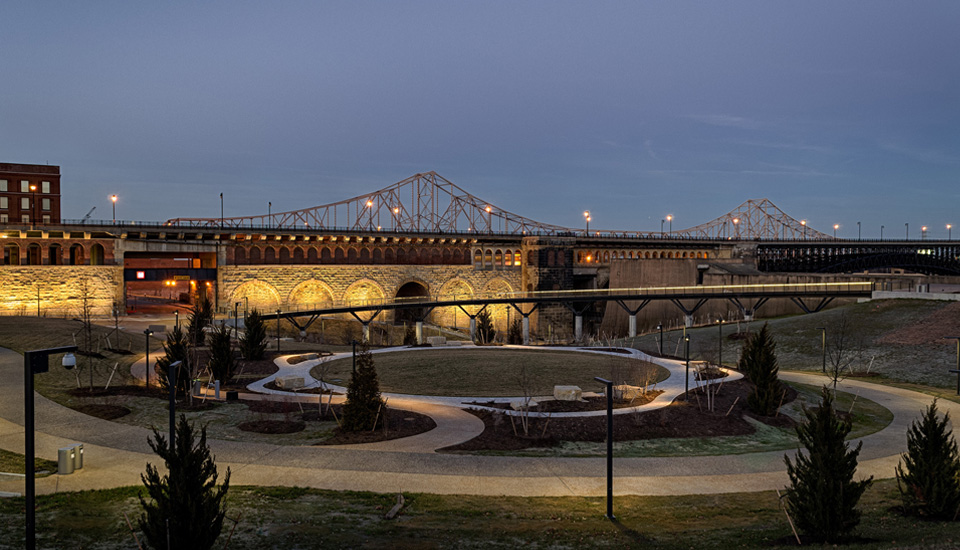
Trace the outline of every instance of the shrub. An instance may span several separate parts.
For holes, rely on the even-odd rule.
[[[949,414],[939,417],[935,399],[919,420],[913,423],[907,434],[907,449],[896,469],[896,477],[905,512],[933,519],[955,520],[960,510],[960,459],[956,442],[949,427]]]
[[[343,407],[343,420],[340,428],[346,431],[373,431],[383,420],[383,414],[382,407],[384,403],[381,397],[379,382],[374,363],[373,357],[369,350],[368,344],[364,342],[357,351],[356,362],[356,371],[351,375],[351,379],[347,392],[347,400]]]
[[[173,330],[169,332],[163,345],[165,355],[156,361],[159,383],[160,387],[165,390],[169,390],[169,366],[177,361],[181,361],[181,366],[177,373],[177,381],[178,391],[187,391],[190,382],[189,377],[182,374],[189,371],[189,363],[188,344],[186,336],[179,326],[175,326]]]
[[[778,378],[779,367],[775,351],[775,343],[770,335],[768,327],[765,323],[761,330],[749,338],[745,344],[738,367],[752,382],[753,387],[747,399],[747,404],[751,411],[761,416],[770,416],[775,413],[783,396],[784,389]]]
[[[244,333],[240,338],[240,347],[242,356],[248,360],[256,360],[263,359],[265,350],[267,345],[267,335],[266,326],[258,310],[254,308],[247,317],[245,321]]]
[[[510,326],[508,333],[508,344],[518,345],[523,344],[522,323],[520,319],[516,319]]]
[[[804,409],[806,420],[795,428],[800,442],[807,450],[806,454],[798,452],[795,464],[785,455],[787,471],[791,484],[786,493],[787,507],[800,530],[820,540],[831,542],[837,541],[854,529],[859,524],[861,513],[856,507],[863,493],[872,480],[853,481],[862,441],[855,450],[849,450],[845,438],[851,428],[850,424],[839,419],[834,412],[832,394],[824,387],[820,407],[814,410]]]
[[[489,312],[485,308],[476,315],[476,337],[479,343],[491,343],[495,339],[496,331],[493,326],[492,318]]]
[[[236,364],[233,355],[233,348],[231,340],[231,328],[227,327],[225,323],[221,323],[220,325],[215,327],[210,339],[210,359],[208,365],[213,375],[215,380],[226,381],[232,376]]]

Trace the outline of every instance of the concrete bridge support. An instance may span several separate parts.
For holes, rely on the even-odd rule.
[[[637,337],[637,314],[630,314],[628,318],[628,337],[633,338]]]
[[[685,328],[692,328],[694,324],[693,316],[692,312],[691,314],[684,314],[684,324]]]
[[[582,314],[575,314],[574,335],[574,342],[581,342],[583,338],[583,319]]]
[[[417,320],[415,327],[416,340],[418,345],[422,345],[424,343],[423,330],[423,320]]]
[[[522,327],[523,345],[529,345],[530,341],[530,329],[529,316],[525,314],[522,318]]]
[[[476,341],[476,333],[477,325],[476,316],[471,316],[469,320],[469,335],[471,341]]]

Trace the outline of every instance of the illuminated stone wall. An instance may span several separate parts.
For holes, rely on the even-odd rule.
[[[339,265],[335,266],[303,266],[262,265],[258,266],[224,266],[220,270],[221,303],[230,304],[241,302],[265,312],[313,309],[344,301],[393,299],[401,287],[409,283],[422,285],[425,294],[430,296],[471,297],[483,294],[515,292],[521,290],[519,269],[476,269],[472,266]],[[457,308],[437,308],[430,315],[427,321],[443,326],[456,326],[462,328],[468,326],[468,317]],[[509,313],[502,305],[492,311],[499,330],[506,330]],[[393,313],[383,313],[378,320],[393,320]],[[467,307],[474,314],[478,307]]]
[[[115,301],[122,299],[123,273],[121,266],[3,266],[0,270],[0,315],[37,315],[38,301],[41,316],[79,316],[85,297],[94,315],[110,315]]]

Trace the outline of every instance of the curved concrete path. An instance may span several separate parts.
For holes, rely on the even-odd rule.
[[[337,490],[406,491],[458,494],[536,496],[600,496],[606,493],[604,458],[548,458],[492,457],[346,448],[281,446],[218,440],[208,440],[222,472],[229,466],[234,484],[304,486]],[[157,463],[147,444],[149,430],[114,423],[79,414],[36,395],[37,456],[55,459],[57,449],[75,441],[85,443],[85,468],[67,477],[55,475],[37,480],[38,493],[138,485],[146,462]],[[615,490],[616,494],[673,495],[769,490],[787,485],[782,451],[715,457],[624,458],[615,460]],[[890,477],[905,446],[905,431],[931,400],[928,395],[856,381],[846,381],[840,388],[878,402],[894,412],[894,420],[888,428],[865,438],[858,473],[863,476]],[[23,452],[22,355],[0,349],[0,376],[5,382],[0,388],[0,448]],[[783,379],[821,385],[825,379],[819,375],[784,373]],[[0,478],[0,491],[22,492],[22,480]],[[941,408],[960,419],[960,405],[941,400]]]

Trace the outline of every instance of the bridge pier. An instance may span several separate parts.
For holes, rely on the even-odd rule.
[[[523,315],[522,320],[522,325],[523,345],[530,345],[530,332],[529,315]]]
[[[476,333],[477,325],[476,316],[471,316],[469,320],[469,336],[471,341],[476,341]]]
[[[692,328],[694,323],[693,316],[693,314],[686,314],[685,312],[684,317],[684,326],[687,328]]]
[[[371,342],[370,341],[370,322],[368,321],[362,324],[362,340],[367,343]]]
[[[630,314],[628,318],[628,338],[635,338],[637,335],[637,314]]]
[[[581,342],[583,338],[583,318],[581,314],[576,314],[575,317],[574,338],[575,342]]]
[[[422,345],[424,343],[423,332],[423,320],[417,320],[415,325],[415,329],[416,339],[418,345]]]

